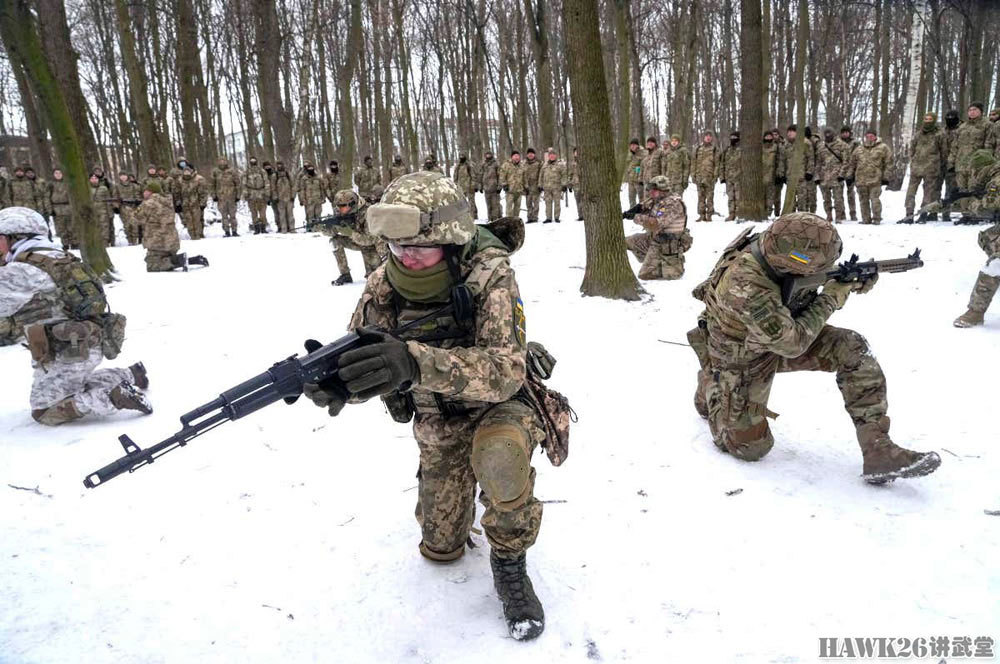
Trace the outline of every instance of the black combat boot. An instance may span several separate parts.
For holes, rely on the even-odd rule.
[[[545,224],[552,223],[552,219],[548,218],[541,223]]]
[[[192,257],[188,259],[188,263],[194,265],[199,265],[204,267],[208,267],[209,265],[208,259],[201,255],[197,255]]]
[[[490,558],[495,588],[503,606],[503,611],[510,635],[517,640],[531,640],[540,635],[544,629],[544,612],[542,606],[533,589],[532,584],[526,572],[526,560],[524,552],[513,558],[504,558],[491,551]]]
[[[348,284],[353,282],[350,272],[341,274],[335,281],[334,279],[331,283],[332,285],[337,286]]]
[[[231,233],[231,236],[234,237],[239,237],[239,236],[238,232],[234,229]]]
[[[128,367],[133,376],[133,383],[139,388],[143,390],[147,389],[149,386],[149,381],[147,372],[142,362],[138,362]]]
[[[181,267],[185,273],[188,271],[187,263],[188,264],[186,253],[175,254],[171,258],[172,263],[175,268]]]
[[[230,233],[227,229],[224,233],[224,237],[230,237]]]
[[[153,412],[152,406],[148,399],[141,393],[135,385],[128,381],[124,381],[110,391],[110,399],[115,408],[119,410],[135,410],[148,415]]]

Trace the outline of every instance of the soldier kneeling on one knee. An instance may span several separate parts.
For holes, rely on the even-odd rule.
[[[462,557],[475,519],[475,485],[481,486],[480,500],[486,508],[480,520],[491,548],[491,567],[509,631],[515,639],[534,639],[544,628],[544,612],[526,572],[525,553],[538,536],[543,506],[534,495],[535,471],[530,464],[533,451],[542,444],[555,464],[551,431],[533,399],[523,307],[508,256],[524,240],[521,220],[503,219],[514,229],[507,241],[473,222],[466,196],[451,179],[431,170],[400,176],[389,185],[381,202],[368,208],[367,221],[369,233],[389,243],[390,257],[370,275],[349,327],[360,334],[365,345],[342,356],[337,378],[305,389],[308,397],[335,416],[349,399],[362,401],[381,395],[395,421],[412,422],[420,453],[417,517],[421,530],[420,553],[432,562],[447,563]]]
[[[32,416],[39,424],[58,425],[91,414],[102,416],[121,410],[134,410],[148,415],[153,409],[143,392],[150,384],[141,361],[127,368],[96,369],[103,359],[115,359],[124,341],[125,316],[110,312],[100,278],[84,263],[48,240],[48,228],[42,216],[29,208],[11,207],[0,211],[0,252],[4,265],[0,270],[0,344],[9,345],[24,336],[31,353],[34,374],[30,397]]]
[[[147,251],[145,258],[147,272],[155,272],[172,271],[179,268],[187,272],[189,263],[206,267],[210,264],[204,256],[187,257],[185,253],[180,253],[180,239],[176,228],[174,208],[169,197],[162,194],[162,186],[157,180],[148,181],[143,192],[143,201],[139,206],[135,214],[137,223],[141,224],[144,230],[142,241],[143,246]]]
[[[667,178],[661,175],[653,178],[647,186],[648,197],[629,212],[626,216],[647,230],[643,233],[633,234],[626,238],[626,246],[642,263],[638,276],[644,280],[669,280],[678,279],[684,275],[685,252],[693,245],[693,239],[687,228],[686,208],[680,196],[670,193],[671,186]]]

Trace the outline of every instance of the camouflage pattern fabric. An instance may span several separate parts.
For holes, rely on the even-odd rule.
[[[390,182],[408,173],[409,172],[407,168],[404,164],[394,164],[389,167]]]
[[[470,210],[474,218],[478,218],[478,212],[475,200],[476,180],[476,174],[470,163],[467,161],[463,163],[461,162],[455,165],[453,173],[453,179],[465,195],[469,203]]]
[[[326,190],[323,178],[316,174],[311,175],[307,172],[304,172],[298,181],[298,194],[299,202],[305,207],[305,218],[308,220],[318,218],[322,216],[322,207],[323,203],[326,198]]]
[[[98,342],[89,352],[85,359],[71,359],[58,354],[53,361],[42,364],[32,361],[34,370],[30,399],[33,418],[40,423],[48,425],[59,425],[92,414],[100,416],[109,415],[117,410],[111,401],[110,392],[123,381],[131,381],[133,377],[128,368],[111,368],[96,370],[104,358]]]
[[[500,167],[499,176],[500,187],[506,187],[505,212],[506,216],[516,217],[520,216],[521,199],[525,191],[526,184],[525,173],[522,161],[515,164],[512,160],[508,160]]]
[[[824,140],[818,143],[816,149],[816,175],[823,200],[824,210],[828,221],[839,222],[845,219],[845,211],[840,180],[846,160],[843,153],[844,144],[834,139],[829,141]]]
[[[625,173],[623,179],[628,185],[629,207],[632,207],[642,200],[643,196],[643,189],[642,166],[646,153],[645,149],[638,147],[635,152],[629,151],[626,157],[625,164]],[[574,192],[576,188],[574,184]]]
[[[906,215],[913,215],[917,188],[923,183],[923,194],[921,208],[936,202],[940,197],[941,182],[947,167],[948,153],[948,144],[945,133],[934,123],[929,126],[925,124],[914,136],[909,148],[910,158],[910,176],[905,198]]]
[[[766,209],[769,213],[773,210],[775,215],[780,215],[780,186],[774,183],[775,177],[780,177],[777,170],[779,161],[779,148],[777,144],[773,142],[763,144],[762,155],[762,165],[764,176],[766,195]]]
[[[986,147],[987,137],[990,127],[989,121],[984,117],[980,116],[974,120],[968,119],[958,127],[949,143],[949,154],[947,164],[949,170],[955,169],[956,175],[956,182],[959,189],[965,190],[969,189],[969,179],[972,174],[971,170],[965,163],[967,157],[977,150]]]
[[[393,205],[403,205],[417,208],[422,215],[415,236],[401,237],[394,235],[382,236],[386,229],[373,226],[374,218],[368,218],[368,229],[371,234],[397,241],[401,244],[422,245],[458,244],[463,246],[476,235],[476,226],[463,197],[455,182],[435,171],[422,170],[393,182],[383,195],[381,203],[370,207],[369,210],[373,216]],[[442,208],[452,208],[451,214],[441,216]]]
[[[737,214],[738,204],[741,197],[741,162],[743,151],[741,147],[729,145],[721,154],[719,161],[719,178],[725,181],[728,203],[729,219],[734,220]]]
[[[529,158],[522,163],[522,168],[525,185],[525,199],[527,211],[527,222],[537,221],[538,217],[540,195],[541,191],[541,184],[539,180],[542,164],[537,158],[533,159]]]
[[[42,214],[46,214],[46,205],[44,200],[43,191],[36,182],[23,175],[19,176],[15,175],[12,179],[8,181],[8,190],[7,199],[9,207],[23,207],[35,210]]]
[[[660,148],[655,148],[652,150],[640,150],[637,154],[641,153],[640,162],[640,179],[642,184],[647,187],[653,178],[664,174],[663,164],[664,158],[664,151]]]
[[[569,182],[565,163],[558,161],[547,161],[542,165],[539,175],[539,182],[544,194],[546,220],[559,220],[561,212],[561,205],[562,189],[569,186]]]
[[[147,251],[146,259],[147,271],[151,272],[174,268],[173,264],[164,260],[164,256],[170,256],[176,254],[180,248],[180,242],[176,227],[174,211],[170,200],[166,195],[152,193],[139,207],[136,214],[137,218],[144,228],[143,239],[143,246]]]
[[[64,247],[74,247],[79,245],[75,232],[69,195],[68,183],[64,180],[53,180],[48,183],[48,207],[52,215],[56,234],[60,239]]]
[[[689,153],[686,147],[681,144],[667,152],[663,156],[663,173],[667,178],[671,186],[671,193],[678,195],[682,194],[687,185],[690,171],[690,158]]]
[[[221,218],[223,229],[226,233],[236,233],[237,229],[236,216],[237,201],[242,197],[242,186],[240,176],[237,170],[231,167],[228,160],[220,159],[217,167],[213,169],[211,179],[212,197],[218,199],[217,205]]]
[[[481,187],[484,193],[486,199],[487,215],[489,221],[493,221],[503,216],[500,201],[500,180],[499,167],[494,157],[490,159],[484,159],[481,169]]]
[[[276,204],[275,208],[276,216],[275,221],[278,232],[287,233],[294,227],[293,204],[295,197],[295,186],[288,172],[282,169],[281,171],[276,171],[271,181],[271,193],[272,199]]]
[[[243,174],[242,185],[243,194],[247,199],[251,214],[251,223],[255,230],[263,230],[267,227],[266,210],[267,204],[271,197],[270,186],[270,180],[266,172],[258,165],[249,167]]]
[[[137,182],[123,182],[118,181],[115,186],[113,193],[113,198],[117,199],[114,204],[118,209],[128,243],[135,246],[139,243],[142,233],[141,226],[136,218],[137,205],[142,201],[142,190]]]
[[[106,182],[102,179],[95,185],[91,184],[91,192],[94,209],[95,219],[99,228],[103,229],[103,233],[105,240],[107,246],[114,246],[115,242],[113,220],[113,212],[110,200],[112,197],[111,192]]]
[[[208,187],[205,178],[187,169],[180,178],[179,184],[175,186],[175,192],[179,193],[182,208],[181,215],[182,222],[192,240],[204,238],[204,226],[203,211],[208,199]],[[175,193],[175,202],[177,197]]]
[[[849,176],[850,164],[853,154],[860,145],[855,139],[845,140],[841,137],[838,137],[835,142],[839,146],[840,154],[844,157],[844,162],[841,175],[845,178],[844,185],[845,194],[847,202],[846,208],[849,212],[849,219],[856,220],[858,217],[854,182],[848,183],[846,179]]]
[[[372,189],[378,184],[380,184],[380,177],[378,171],[374,166],[367,165],[363,165],[355,170],[354,178],[354,182],[357,186],[359,195],[363,198],[367,198],[371,196]]]
[[[363,203],[357,212],[357,221],[354,227],[336,226],[324,227],[322,232],[330,236],[330,242],[338,268],[340,274],[351,274],[345,251],[347,249],[361,252],[367,278],[383,261],[388,252],[388,247],[384,241],[367,233],[365,218],[367,207]]]
[[[872,223],[877,224],[881,222],[881,203],[880,199],[882,182],[888,179],[888,171],[892,163],[892,154],[888,146],[876,139],[874,143],[864,143],[853,152],[849,168],[849,177],[853,178],[858,191],[862,222],[866,224]]]
[[[643,211],[636,215],[634,221],[646,229],[645,233],[631,235],[626,238],[626,245],[641,262],[639,278],[645,280],[668,279],[677,279],[684,275],[684,254],[692,244],[692,238],[686,227],[686,209],[680,197],[675,195],[666,195],[656,200],[650,198],[643,202]]]
[[[707,144],[703,142],[695,148],[691,166],[691,179],[696,184],[714,185],[718,177],[720,164],[719,165],[720,151],[714,142]]]

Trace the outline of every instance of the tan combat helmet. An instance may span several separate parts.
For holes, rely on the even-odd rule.
[[[352,210],[356,210],[359,204],[359,200],[358,196],[353,189],[341,189],[334,195],[334,204],[336,207],[345,206],[350,206]]]
[[[390,184],[380,202],[368,208],[367,217],[369,232],[374,235],[402,245],[463,245],[472,240],[476,233],[475,223],[470,213],[467,199],[453,180],[437,172],[422,171],[398,177]]]
[[[814,274],[829,268],[839,257],[842,251],[842,242],[836,229],[832,223],[814,214],[805,212],[797,212],[781,216],[761,234],[759,241],[761,252],[768,263],[778,272],[802,275]]]
[[[648,185],[648,189],[654,189],[663,193],[669,193],[670,189],[670,184],[668,178],[662,175],[658,175],[651,179]]]

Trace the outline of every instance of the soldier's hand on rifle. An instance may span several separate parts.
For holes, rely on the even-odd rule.
[[[861,294],[865,294],[871,291],[879,279],[879,274],[874,274],[873,276],[866,280],[854,282],[854,292]]]
[[[854,290],[856,282],[841,282],[834,280],[830,280],[825,283],[823,287],[823,294],[827,294],[833,297],[837,304],[837,309],[843,308],[851,292]]]
[[[340,357],[338,374],[350,393],[361,400],[365,400],[395,391],[405,392],[414,385],[419,383],[420,375],[419,367],[407,348],[406,343],[377,328],[367,327],[357,331],[365,345],[360,348],[345,353]]]
[[[303,388],[303,394],[317,406],[328,409],[328,413],[331,417],[339,414],[349,398],[349,393],[343,383],[335,374],[334,375],[318,383],[304,383]],[[306,353],[311,353],[323,346],[318,341],[310,339],[305,342]],[[295,402],[296,398],[284,399],[290,404]]]

